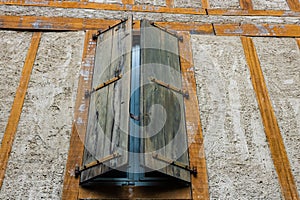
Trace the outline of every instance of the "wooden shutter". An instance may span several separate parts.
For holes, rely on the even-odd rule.
[[[132,40],[132,20],[130,19],[104,32],[98,36],[96,52],[96,57],[92,84],[92,88],[97,88],[101,83],[104,87],[90,94],[90,103],[84,153],[83,165],[87,165],[92,162],[105,160],[104,164],[98,165],[86,170],[81,173],[81,183],[88,181],[105,174],[115,169],[125,168],[128,163],[128,146],[129,124],[129,110],[130,88],[130,72]]]
[[[183,95],[172,89],[182,89],[180,69],[180,63],[178,51],[178,38],[165,31],[153,26],[147,21],[143,20],[141,24],[141,108],[142,118],[143,152],[144,150],[143,158],[146,169],[150,170],[154,170],[166,175],[182,180],[186,182],[190,182],[190,172],[182,168],[186,167],[189,168],[188,148],[185,121]],[[171,164],[173,161],[182,167]]]

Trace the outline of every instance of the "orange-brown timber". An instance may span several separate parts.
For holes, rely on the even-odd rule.
[[[159,6],[147,5],[142,5],[120,4],[109,4],[101,3],[85,2],[81,2],[59,1],[46,1],[42,0],[37,3],[38,2],[32,2],[27,3],[23,1],[5,2],[0,2],[0,6],[2,4],[12,5],[33,6],[45,7],[68,8],[90,9],[99,10],[107,10],[124,11],[141,12],[164,13],[174,13],[186,14],[205,15],[206,13],[204,9],[198,8],[175,8]]]
[[[41,32],[35,32],[32,36],[31,44],[28,50],[27,56],[24,65],[19,85],[17,90],[8,121],[8,122],[2,141],[0,152],[0,188],[2,187],[7,165],[10,155],[12,148],[13,143],[19,122],[25,97],[30,79],[31,74],[36,55],[38,49],[41,36]]]
[[[93,19],[74,18],[58,17],[47,17],[25,16],[5,16],[1,15],[0,18],[0,28],[11,29],[15,29],[38,30],[92,30],[105,29],[109,26],[117,23],[121,20],[115,20]]]
[[[300,38],[296,38],[296,41],[298,45],[298,46],[300,50]]]
[[[271,102],[268,92],[259,60],[254,44],[251,38],[247,37],[241,37],[246,59],[247,61],[251,76],[252,83],[255,91],[261,114],[263,121],[265,132],[268,142],[273,161],[279,180],[281,188],[282,193],[285,199],[294,200],[298,200],[299,198],[297,190],[293,176],[291,170],[290,165],[280,131],[274,111]]]
[[[299,12],[300,10],[300,4],[299,0],[287,0],[287,2],[289,6],[292,11]]]
[[[187,90],[189,94],[189,98],[184,100],[185,104],[186,118],[186,123],[190,126],[187,130],[189,141],[189,147],[190,167],[197,167],[198,173],[197,177],[192,176],[192,195],[193,199],[209,199],[209,190],[208,181],[204,148],[202,128],[200,118],[199,107],[197,98],[196,87],[196,82],[194,74],[193,65],[192,51],[190,41],[190,34],[185,32],[181,32],[183,38],[183,42],[180,42],[179,46],[180,50],[181,62],[182,73],[183,79],[183,87],[186,92]]]
[[[86,108],[84,112],[79,112],[79,108],[81,104],[89,105],[89,98],[85,98],[85,91],[90,90],[91,86],[91,79],[92,81],[91,75],[85,81],[83,76],[80,76],[79,80],[77,96],[75,106],[75,111],[74,116],[76,121],[74,122],[70,141],[70,147],[68,155],[68,158],[65,170],[65,174],[64,178],[62,200],[73,200],[78,199],[79,187],[79,178],[75,178],[74,170],[76,165],[81,165],[83,156],[84,146],[83,144],[85,136],[86,124],[88,112]],[[96,31],[87,31],[86,33],[84,46],[82,60],[82,70],[87,71],[92,75],[94,64],[94,58],[95,52],[96,42],[92,40],[92,35],[96,33]],[[78,122],[80,118],[83,121]],[[88,106],[85,107],[88,108]]]
[[[277,25],[263,24],[258,25],[252,24],[240,24],[242,25],[236,24],[214,24],[216,35],[223,36],[234,36],[232,35],[239,36],[267,36],[288,37],[299,37],[300,35],[300,25],[294,24],[287,24],[283,25],[275,24]]]
[[[252,0],[240,0],[240,5],[242,9],[247,10],[253,10]]]

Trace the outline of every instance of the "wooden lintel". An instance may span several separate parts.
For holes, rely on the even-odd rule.
[[[96,33],[96,31],[87,31],[86,33],[82,59],[81,70],[88,72],[89,76],[88,77],[82,76],[79,77],[78,89],[76,101],[75,106],[75,111],[74,115],[75,121],[73,125],[71,137],[70,142],[70,147],[66,166],[63,187],[62,200],[77,200],[79,192],[79,178],[75,178],[75,167],[82,164],[82,160],[84,149],[84,143],[87,117],[88,113],[89,98],[85,98],[85,91],[90,90],[91,88],[92,74],[94,66],[94,57],[95,53],[96,43],[92,38],[92,35]],[[80,105],[85,105],[85,111],[80,110]]]
[[[207,9],[208,15],[213,15],[232,16],[272,16],[291,17],[300,17],[300,12],[287,11],[283,10],[260,10],[242,9]]]
[[[261,36],[292,37],[299,37],[300,35],[300,25],[296,24],[243,24],[214,24],[214,29],[216,33],[216,35],[221,36]]]
[[[214,33],[213,29],[212,24],[206,24],[195,22],[156,22],[154,23],[169,30],[182,31],[189,31],[190,33],[197,34],[206,34],[211,35]]]
[[[189,126],[187,129],[189,148],[190,166],[198,168],[197,169],[198,176],[191,176],[192,190],[192,199],[209,199],[209,190],[207,173],[203,138],[202,127],[200,119],[200,114],[196,90],[196,82],[194,74],[192,52],[190,40],[190,34],[187,32],[179,32],[183,37],[183,42],[179,43],[180,58],[182,73],[183,85],[183,89],[189,93],[189,99],[184,99],[185,106],[185,110],[186,122]]]
[[[102,10],[121,11],[142,12],[165,13],[183,14],[187,14],[204,15],[206,14],[205,10],[201,8],[184,8],[176,7],[176,8],[160,6],[146,5],[135,5],[131,4],[131,0],[126,0],[126,4],[109,4],[103,3],[85,2],[77,1],[79,2],[71,1],[41,1],[37,2],[31,1],[26,2],[28,1],[16,0],[18,1],[9,2],[5,1],[1,1],[0,4],[25,6],[34,6],[45,7],[68,8],[87,9]]]
[[[251,38],[247,37],[241,37],[242,42],[246,58],[250,72],[252,82],[255,92],[263,122],[265,132],[268,142],[273,161],[278,177],[284,199],[297,200],[299,199],[295,182],[292,174],[290,165],[283,141],[277,121],[272,105],[262,71],[257,53],[253,42]]]
[[[41,31],[33,33],[31,42],[24,65],[19,85],[17,90],[8,121],[8,122],[2,141],[0,152],[0,189],[2,186],[8,162],[12,148],[15,136],[19,122],[22,110],[25,97],[30,79],[31,74],[39,45],[41,36]]]
[[[287,0],[287,2],[291,10],[296,12],[300,12],[300,4],[299,0]]]

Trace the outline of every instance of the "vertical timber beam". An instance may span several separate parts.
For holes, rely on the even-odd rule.
[[[300,10],[300,4],[299,0],[287,0],[288,5],[291,10],[295,12],[299,12]]]
[[[196,177],[192,176],[192,199],[209,199],[209,191],[208,180],[204,148],[203,136],[198,103],[196,89],[196,82],[193,68],[193,64],[192,51],[190,41],[190,34],[187,32],[179,32],[183,37],[183,42],[179,42],[181,69],[182,69],[183,85],[184,90],[188,92],[189,96],[189,99],[184,99],[186,115],[186,122],[189,127],[187,129],[189,149],[190,165],[192,167],[197,167],[198,174]]]
[[[170,8],[174,7],[174,0],[166,0],[166,6]]]
[[[252,0],[240,0],[240,5],[243,10],[253,10],[253,7]]]
[[[42,33],[40,32],[35,32],[32,36],[31,44],[28,50],[27,56],[24,65],[20,81],[14,100],[8,121],[8,122],[3,138],[0,151],[0,188],[1,188],[4,180],[6,169],[12,148],[13,143],[19,122],[22,110],[23,105],[25,98],[31,74],[36,56],[38,49]]]
[[[300,38],[296,38],[296,41],[298,45],[298,46],[300,50]]]
[[[251,76],[252,83],[254,88],[259,106],[263,121],[266,136],[268,140],[270,150],[275,168],[277,172],[283,196],[287,200],[298,200],[299,198],[289,162],[283,141],[277,121],[271,102],[263,75],[258,56],[255,49],[254,44],[251,38],[247,37],[240,37],[244,48],[245,56],[247,61]]]
[[[97,31],[86,31],[85,40],[82,59],[81,70],[86,75],[81,75],[79,79],[77,96],[75,105],[74,122],[70,142],[70,147],[66,166],[63,187],[62,200],[77,200],[79,192],[79,178],[75,178],[75,169],[76,165],[81,165],[83,156],[84,148],[84,142],[87,123],[88,112],[89,104],[89,98],[85,98],[85,91],[90,90],[91,86],[93,67],[94,69],[94,58],[95,54],[96,42],[92,40],[93,35]],[[84,110],[80,109],[80,105],[84,105]]]
[[[201,0],[202,2],[202,8],[204,9],[208,9],[209,8],[209,4],[208,0]]]

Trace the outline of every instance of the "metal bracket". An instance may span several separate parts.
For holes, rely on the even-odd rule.
[[[165,32],[170,34],[177,38],[180,42],[183,42],[183,36],[180,36],[175,33],[168,31],[167,28],[162,27],[156,24],[154,23],[156,22],[150,22],[151,25],[162,30],[162,31],[166,31]]]
[[[150,80],[155,83],[159,85],[169,89],[173,91],[183,95],[183,98],[184,96],[187,100],[189,98],[189,94],[186,92],[185,92],[182,90],[176,87],[171,85],[159,80],[152,77],[150,77]]]
[[[169,164],[180,168],[188,171],[196,177],[197,175],[197,168],[195,167],[190,168],[189,166],[177,161],[174,161],[165,157],[162,156],[156,153],[154,153],[153,152],[152,157],[156,159],[164,162]]]
[[[105,162],[109,161],[113,159],[122,156],[118,153],[114,153],[110,155],[103,158],[104,159],[94,161],[81,167],[77,166],[75,168],[75,176],[76,178],[81,175],[82,172],[89,169],[94,167],[97,166],[101,165]]]
[[[122,77],[122,75],[118,75],[113,78],[100,84],[96,87],[94,88],[90,91],[86,91],[85,96],[85,98],[87,98],[93,93],[113,83],[121,79]]]

